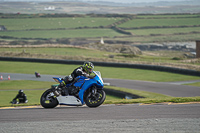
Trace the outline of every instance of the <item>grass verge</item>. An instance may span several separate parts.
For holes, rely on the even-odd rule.
[[[103,67],[95,66],[94,70],[102,72],[101,73],[103,78],[111,78],[122,79],[139,80],[148,81],[163,82],[182,81],[192,80],[196,80],[200,79],[200,77],[196,76],[192,76],[179,74],[165,72],[149,70],[139,69],[125,68],[107,67]],[[17,73],[34,74],[35,71],[39,72],[42,76],[44,74],[57,75],[67,75],[71,73],[74,69],[80,66],[81,65],[74,65],[58,64],[38,63],[18,62],[17,62],[0,61],[1,70],[0,71],[2,72],[13,73]]]
[[[0,107],[19,106],[25,106],[40,105],[40,97],[45,90],[49,88],[54,82],[50,82],[32,81],[28,81],[20,80],[18,81],[1,81],[0,84],[1,88],[0,89],[0,96],[1,94],[0,101]],[[116,97],[107,95],[106,99],[104,103],[105,104],[123,104],[142,103],[148,104],[151,103],[157,103],[170,102],[175,103],[194,102],[200,102],[200,97],[173,97],[151,92],[141,91],[124,88],[110,86],[106,86],[106,88],[123,91],[126,92],[141,96],[146,98],[132,99],[123,99]],[[18,92],[18,89],[24,89],[25,94],[26,94],[29,101],[27,104],[23,104],[13,105],[9,102],[15,97]]]
[[[46,89],[50,88],[52,84],[55,84],[55,82],[44,82],[40,81],[18,80],[12,81],[13,80],[9,81],[1,81],[0,84],[0,96],[1,94],[0,101],[0,107],[18,106],[27,106],[36,105],[40,105],[40,98],[43,93]],[[19,89],[23,89],[25,94],[27,95],[28,103],[24,104],[13,105],[9,102],[17,95]],[[110,96],[108,94],[106,100],[120,100],[120,98],[114,96]]]
[[[118,90],[134,94],[145,97],[146,98],[133,99],[129,99],[113,100],[107,100],[103,103],[106,104],[124,104],[141,103],[149,104],[152,103],[161,103],[168,102],[177,103],[194,102],[200,102],[200,96],[196,97],[173,97],[160,94],[156,93],[149,92],[143,91],[134,90],[125,88],[116,87],[108,86],[110,87],[106,87],[110,89]]]
[[[186,85],[195,86],[200,87],[200,82],[197,82],[193,83],[183,84]]]

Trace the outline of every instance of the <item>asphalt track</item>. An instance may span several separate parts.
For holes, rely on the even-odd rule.
[[[189,86],[185,85],[180,85],[183,83],[196,82],[200,82],[200,80],[193,81],[175,82],[166,83],[156,82],[143,81],[131,80],[113,79],[103,78],[104,82],[109,83],[110,83],[110,85],[121,87],[138,90],[153,92],[171,96],[176,97],[191,97],[200,96],[200,87]],[[4,78],[3,80],[7,80],[8,75],[10,75],[12,81],[13,80],[26,80],[45,81],[55,81],[51,78],[55,76],[61,77],[65,77],[64,76],[58,75],[41,75],[41,78],[37,78],[33,75],[35,74],[20,74],[14,73],[16,74],[10,73],[0,73]]]
[[[96,132],[103,133],[123,133],[121,132],[131,133],[135,132],[140,133],[169,133],[173,132],[180,133],[200,133],[200,103],[177,104],[167,103],[161,104],[155,104],[151,105],[139,104],[117,105],[103,105],[97,108],[89,108],[85,106],[78,107],[58,106],[53,109],[45,109],[39,106],[11,108],[0,108],[0,132],[3,133],[38,133],[70,132],[79,133],[77,132],[90,133]],[[172,96],[200,96],[200,87],[194,87],[182,85],[176,85],[180,83],[161,83],[140,81],[124,80],[108,79],[104,79],[104,81],[116,86],[159,93]],[[40,78],[35,78],[35,76],[30,74],[20,74],[4,73],[0,73],[6,81],[9,74],[12,80],[28,80],[49,81],[53,81],[52,78],[53,75],[44,75]]]
[[[200,129],[200,104],[175,104],[177,105],[169,104],[144,105],[142,104],[130,104],[128,105],[103,105],[97,108],[89,108],[85,106],[79,107],[75,107],[59,106],[53,109],[44,109],[40,107],[33,107],[29,108],[25,107],[21,108],[8,108],[0,109],[0,132],[3,133],[47,133],[56,133],[54,132],[63,133],[70,132],[79,133],[77,132],[86,133],[123,133],[121,132],[128,133],[172,133],[199,133]]]

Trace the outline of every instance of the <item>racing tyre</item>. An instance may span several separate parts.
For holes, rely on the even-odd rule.
[[[58,104],[58,99],[57,101],[56,97],[52,96],[50,96],[51,91],[52,93],[51,89],[49,89],[45,91],[42,95],[40,99],[40,101],[41,105],[45,108],[53,108],[57,106]]]
[[[101,105],[105,100],[106,96],[105,92],[102,90],[96,90],[98,91],[94,94],[90,93],[89,92],[85,99],[85,102],[88,107],[97,107]]]

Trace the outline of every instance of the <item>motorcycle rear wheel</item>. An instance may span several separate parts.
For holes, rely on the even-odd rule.
[[[97,90],[96,94],[95,95],[91,95],[91,93],[88,94],[85,99],[85,102],[88,107],[94,107],[92,108],[100,106],[105,100],[106,96],[105,92],[102,90]]]
[[[50,90],[52,89],[49,89],[45,91],[42,95],[40,99],[40,101],[41,105],[45,108],[53,108],[57,106],[59,104],[57,99],[56,98],[56,97],[51,96],[50,98],[49,95],[52,91]]]

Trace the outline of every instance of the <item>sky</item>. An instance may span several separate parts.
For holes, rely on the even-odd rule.
[[[81,0],[84,1],[105,1],[109,2],[107,1],[113,2],[126,3],[133,3],[136,2],[134,3],[143,2],[151,2],[164,1],[185,1],[183,0]]]
[[[102,1],[111,2],[126,3],[133,3],[136,2],[134,3],[143,2],[150,2],[165,1],[185,1],[183,0],[76,0],[79,1]],[[33,0],[0,0],[1,1],[35,1]],[[40,0],[43,1],[54,1],[52,0]],[[41,1],[39,0],[34,0],[37,1]],[[77,1],[75,0],[70,0],[73,1]]]

